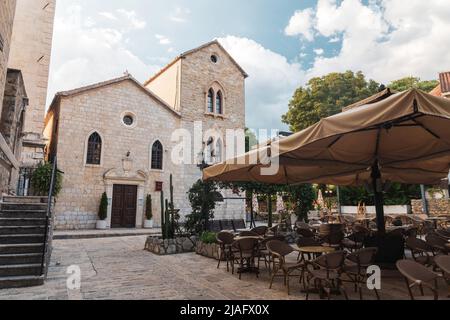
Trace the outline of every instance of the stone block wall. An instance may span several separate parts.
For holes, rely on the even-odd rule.
[[[16,4],[16,0],[2,0],[0,3],[0,105],[2,104],[6,77],[8,65],[10,49],[11,45],[11,40]]]
[[[450,199],[427,199],[428,204],[429,212],[431,216],[450,216]],[[423,204],[422,200],[412,200],[411,205],[412,203],[412,210],[414,214],[423,214]]]

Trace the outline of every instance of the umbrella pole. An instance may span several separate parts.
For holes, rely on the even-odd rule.
[[[372,174],[371,174],[374,192],[374,199],[376,210],[377,223],[379,235],[384,236],[386,233],[385,223],[384,206],[384,196],[382,190],[379,190],[379,186],[377,182],[381,180],[381,173],[379,169],[378,162],[376,162],[372,167]]]

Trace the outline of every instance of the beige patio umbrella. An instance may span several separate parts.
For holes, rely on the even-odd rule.
[[[412,184],[435,184],[448,175],[450,164],[450,99],[435,97],[419,90],[414,89],[384,97],[381,101],[357,107],[331,117],[323,119],[318,123],[300,132],[266,147],[272,163],[279,163],[279,168],[270,176],[261,173],[261,168],[268,168],[267,163],[242,164],[237,167],[223,163],[204,170],[204,178],[225,181],[253,181],[283,184],[315,183],[341,185],[360,185],[369,184],[374,188],[378,225],[381,233],[385,233],[383,204],[382,183],[388,181]]]

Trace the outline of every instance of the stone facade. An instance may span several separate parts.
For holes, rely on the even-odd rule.
[[[64,173],[63,188],[56,205],[56,227],[60,229],[90,229],[95,227],[101,195],[106,191],[109,201],[107,225],[111,226],[113,191],[114,185],[133,185],[138,187],[136,227],[143,227],[144,218],[144,203],[147,193],[153,196],[153,208],[154,226],[160,226],[160,193],[156,187],[161,181],[166,199],[169,194],[169,180],[172,173],[174,180],[174,202],[183,218],[192,211],[186,194],[190,188],[202,175],[197,165],[197,155],[203,151],[202,142],[192,144],[190,163],[177,164],[172,161],[172,152],[181,143],[171,138],[175,129],[181,129],[194,135],[194,127],[201,126],[204,132],[213,127],[222,131],[229,129],[245,129],[245,102],[244,81],[246,76],[217,42],[212,42],[191,52],[174,64],[181,72],[169,72],[170,67],[159,74],[169,73],[168,85],[175,83],[175,88],[167,89],[162,82],[158,87],[164,91],[161,95],[148,81],[146,89],[129,75],[87,87],[60,93],[56,97],[47,114],[44,135],[48,140],[48,158],[57,154],[59,167]],[[228,218],[241,219],[245,213],[245,202],[240,195],[224,191],[225,202],[219,204],[215,214],[218,219]],[[206,98],[208,87],[218,82],[223,89],[225,111],[223,115],[206,114]],[[97,132],[103,141],[101,163],[97,166],[86,165],[87,140],[93,132]],[[163,170],[151,170],[152,145],[159,140],[163,146]],[[123,124],[124,115],[131,115],[134,120],[133,126]],[[216,66],[210,59],[212,52],[222,58]],[[170,100],[170,94],[175,94],[174,99]],[[177,108],[177,96],[180,102]]]
[[[450,199],[427,199],[429,212],[430,216],[450,216]],[[423,214],[423,204],[422,200],[412,200],[411,205],[412,203],[412,210],[414,214]]]
[[[7,193],[14,193],[16,190],[19,172],[19,163],[22,147],[22,139],[23,125],[28,101],[21,72],[17,70],[8,69],[0,122],[0,131],[2,135],[1,140],[2,149],[1,158],[2,165],[1,180],[2,192]]]
[[[16,0],[6,0],[0,2],[0,106],[2,106],[6,81],[12,32],[13,23],[16,4]],[[8,192],[11,172],[13,167],[9,159],[8,154],[11,154],[11,151],[2,135],[0,138],[0,193]]]
[[[24,137],[23,141],[24,147],[21,160],[23,167],[33,167],[38,163],[43,160],[43,150],[45,143],[42,139],[46,105],[49,69],[52,44],[53,28],[56,0],[17,0],[17,4],[11,43],[11,47],[9,63],[9,67],[14,69],[21,70],[26,84],[29,101],[24,126]]]
[[[16,5],[16,0],[3,0],[0,4],[0,102],[3,101],[3,95],[8,65],[9,55],[11,43],[11,39],[13,23]]]

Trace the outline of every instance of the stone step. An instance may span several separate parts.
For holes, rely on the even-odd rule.
[[[42,276],[19,276],[11,277],[13,276],[9,277],[4,277],[0,278],[0,289],[13,288],[22,288],[26,287],[39,286],[44,284],[44,277]]]
[[[30,244],[1,244],[0,247],[0,254],[19,254],[38,253],[42,253],[44,248],[42,243],[32,243]]]
[[[45,232],[45,226],[0,226],[0,235],[17,235],[24,234],[22,235],[35,234],[44,234]]]
[[[0,218],[0,227],[5,226],[45,226],[46,222],[46,218]]]
[[[40,263],[38,264],[31,264],[9,265],[0,265],[0,280],[2,276],[3,277],[27,276],[40,276],[41,274],[41,265]]]
[[[36,204],[44,203],[46,204],[48,200],[48,197],[44,197],[24,196],[22,197],[18,196],[4,196],[2,202],[7,203],[38,203]]]
[[[43,234],[31,234],[25,235],[21,234],[23,235],[0,235],[0,244],[24,244],[39,243],[43,244],[44,242],[44,238],[45,238]]]
[[[43,203],[35,203],[37,204],[31,203],[0,203],[0,211],[7,210],[46,210],[47,206],[47,204]]]
[[[13,265],[32,264],[37,264],[41,263],[42,259],[42,251],[41,253],[37,253],[17,254],[0,254],[0,265]]]
[[[47,214],[46,210],[4,210],[0,211],[0,218],[45,218]]]

